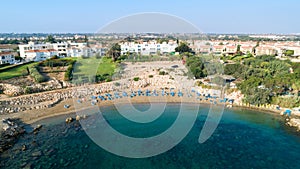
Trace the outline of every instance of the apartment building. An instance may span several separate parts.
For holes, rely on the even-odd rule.
[[[255,55],[259,56],[260,55],[277,55],[278,53],[278,52],[275,47],[269,46],[259,46],[255,48]]]
[[[0,52],[0,65],[3,64],[8,64],[6,63],[13,64],[15,63],[15,56],[13,52]]]
[[[19,49],[20,55],[25,61],[40,61],[48,59],[52,57],[53,56],[65,57],[70,56],[74,57],[83,56],[91,56],[92,54],[91,49],[87,48],[87,43],[73,43],[69,41],[67,42],[55,43],[51,43],[37,44],[33,42],[29,42],[28,44],[23,45],[19,45]]]
[[[173,52],[175,52],[175,48],[178,46],[176,42],[174,41],[165,42],[161,43],[157,43],[156,41],[151,41],[147,42],[142,42],[138,43],[132,42],[124,42],[120,44],[121,48],[121,53],[122,55],[127,54],[132,54],[134,53],[142,55],[150,55],[163,54],[167,54]]]
[[[221,45],[214,45],[213,48],[214,49],[212,49],[214,54],[223,54],[225,50],[225,46]]]
[[[241,52],[245,54],[250,53],[254,52],[253,51],[254,46],[247,46],[241,45],[240,50]]]
[[[24,56],[25,61],[36,61],[34,62],[42,61],[48,59],[49,59],[54,56],[58,56],[58,51],[53,49],[44,49],[42,50],[29,50],[25,51],[25,58]]]

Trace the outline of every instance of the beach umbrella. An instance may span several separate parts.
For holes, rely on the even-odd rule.
[[[291,115],[292,111],[288,109],[287,109],[284,114],[288,115],[289,117]]]

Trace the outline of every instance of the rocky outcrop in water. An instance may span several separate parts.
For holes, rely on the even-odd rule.
[[[25,131],[23,127],[18,122],[18,120],[10,119],[3,119],[0,123],[1,123],[2,129],[0,136],[0,153],[1,153],[10,148],[14,145],[19,137],[20,136],[25,133]]]
[[[67,118],[66,118],[65,122],[67,123],[71,123],[73,120],[73,118],[71,117]]]
[[[292,127],[296,127],[298,132],[299,130],[300,132],[300,119],[292,118],[287,122],[287,126],[288,125]]]

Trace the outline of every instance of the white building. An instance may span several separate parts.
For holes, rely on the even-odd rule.
[[[68,57],[82,57],[80,56],[90,57],[96,55],[96,53],[92,48],[86,47],[81,48],[77,47],[70,47],[72,48],[68,48],[66,52]]]
[[[0,52],[0,64],[5,64],[9,63],[10,64],[14,64],[15,62],[15,57],[13,52]]]
[[[30,60],[34,58],[33,54],[32,54],[34,50],[44,50],[53,49],[52,45],[50,43],[42,44],[37,44],[33,42],[29,42],[28,44],[23,45],[19,45],[20,58],[21,56],[24,60],[28,61],[32,61],[33,60]],[[32,51],[28,53],[31,53],[30,56],[27,56],[28,51]]]
[[[49,59],[54,56],[58,56],[58,51],[57,51],[53,49],[46,49],[42,50],[31,50],[25,51],[25,58],[24,56],[25,61],[36,61],[34,62],[42,61],[48,59]]]
[[[278,54],[278,52],[275,47],[271,46],[259,46],[255,48],[255,54],[256,56],[265,55],[274,55]]]
[[[63,42],[61,43],[55,43],[51,44],[53,49],[57,51],[59,57],[60,56],[67,56],[67,49],[69,45],[67,42]]]
[[[41,44],[37,44],[33,42],[29,42],[28,44],[23,45],[19,45],[20,57],[27,61],[41,61],[52,57],[53,56],[61,56],[65,57],[67,56],[71,57],[86,56],[91,56],[92,54],[91,49],[87,48],[87,43],[73,43],[69,41],[68,42],[54,43],[53,44],[49,43]]]
[[[133,42],[125,42],[120,44],[121,48],[121,54],[123,55],[129,53],[129,54],[136,53],[142,55],[150,55],[163,54],[167,54],[173,52],[175,52],[175,48],[178,46],[176,42],[172,41],[160,43],[158,43],[155,41],[152,41],[148,42],[137,43]]]

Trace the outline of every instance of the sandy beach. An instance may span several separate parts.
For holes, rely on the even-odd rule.
[[[126,103],[187,103],[206,104],[219,103],[220,99],[205,98],[206,95],[215,96],[218,98],[226,98],[234,100],[233,105],[235,107],[247,108],[265,111],[280,114],[281,110],[276,110],[273,105],[267,108],[243,105],[242,102],[243,95],[239,92],[235,92],[221,96],[221,92],[213,89],[204,89],[198,86],[195,86],[195,80],[189,78],[185,75],[188,71],[184,65],[179,61],[164,61],[166,62],[125,63],[125,67],[121,76],[121,80],[117,80],[112,82],[97,84],[85,85],[64,89],[9,98],[0,98],[0,108],[2,115],[0,112],[0,119],[9,118],[18,118],[24,122],[24,123],[31,124],[45,118],[66,114],[74,114],[79,111],[82,112],[86,109],[93,107],[90,102],[96,99],[91,99],[92,96],[97,98],[96,106],[111,106],[115,104]],[[128,92],[128,97],[102,101],[97,97],[101,95],[104,96],[109,93],[112,97],[117,91],[121,96],[124,91]],[[150,92],[157,91],[158,96],[138,96],[130,97],[131,92],[133,91],[137,92],[139,90],[144,92],[147,90]],[[162,89],[169,93],[172,91],[175,92],[175,96],[162,96],[161,93]],[[166,71],[167,75],[160,75],[159,71]],[[134,81],[132,77],[139,77],[139,81]],[[179,97],[177,92],[182,92],[183,96]],[[176,69],[172,67],[176,64]],[[66,104],[70,107],[65,108]],[[197,96],[198,92],[201,96]],[[79,99],[81,103],[77,103]],[[232,104],[227,102],[226,104]]]
[[[57,116],[69,114],[73,119],[76,115],[76,112],[83,112],[88,109],[92,108],[95,109],[95,106],[91,105],[91,101],[87,101],[84,103],[80,103],[80,106],[77,102],[76,103],[77,99],[68,99],[59,103],[53,107],[44,109],[36,110],[32,110],[21,112],[10,114],[0,115],[0,119],[9,118],[18,118],[22,120],[25,124],[31,124],[43,119]],[[132,98],[128,97],[116,100],[112,100],[100,101],[95,105],[100,107],[107,106],[113,106],[116,104],[127,104],[150,103],[176,103],[181,104],[179,103],[202,104],[214,104],[208,100],[207,101],[203,100],[202,101],[198,100],[194,97],[188,98],[190,97],[183,97],[173,96],[175,97],[170,96],[137,96]],[[279,116],[281,111],[274,109],[267,108],[251,107],[235,104],[232,106],[239,108],[247,109],[251,109],[265,112],[269,113],[273,113]],[[221,103],[221,106],[227,107],[225,106],[230,104],[228,103]],[[68,108],[64,107],[66,104],[71,106]]]

